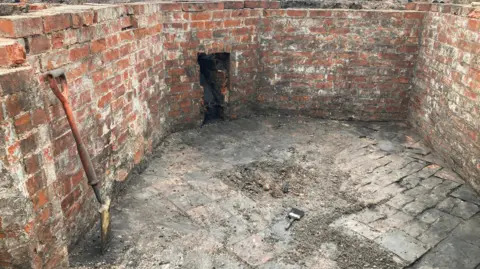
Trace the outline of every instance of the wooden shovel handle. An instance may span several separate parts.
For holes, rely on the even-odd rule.
[[[73,134],[76,144],[78,153],[80,157],[82,164],[88,180],[88,184],[94,186],[99,183],[90,157],[86,148],[83,143],[75,121],[71,107],[68,101],[68,89],[65,77],[55,78],[49,74],[48,78],[50,86],[53,92],[60,101],[64,109],[65,113]],[[58,86],[57,79],[60,79],[64,92],[61,91]],[[100,197],[97,197],[97,200],[101,203]]]

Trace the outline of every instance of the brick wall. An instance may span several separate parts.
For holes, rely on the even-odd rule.
[[[264,33],[260,39],[262,61],[264,65],[261,87],[258,98],[261,109],[273,109],[327,118],[370,120],[398,120],[406,118],[408,97],[411,78],[418,48],[418,42],[423,12],[383,11],[305,10],[288,9],[290,10],[266,10],[263,22]]]
[[[437,6],[433,5],[424,22],[421,47],[413,84],[414,88],[410,108],[410,120],[434,150],[444,158],[448,165],[463,176],[474,188],[480,192],[480,18],[480,11],[465,7],[455,6]]]
[[[255,26],[259,23],[262,12],[261,9],[243,9],[244,2],[225,2],[200,4],[190,3],[165,5],[164,28],[165,66],[166,84],[170,90],[169,99],[171,106],[169,116],[175,119],[173,123],[175,129],[198,125],[204,120],[201,112],[203,96],[203,89],[200,85],[200,70],[197,60],[198,53],[214,53],[225,52],[230,53],[230,81],[226,112],[227,117],[232,118],[249,114],[255,97],[258,74],[261,70],[260,66],[258,50],[259,29]]]
[[[167,90],[164,79],[164,70],[161,15],[155,5],[130,5],[126,6],[81,6],[57,7],[23,15],[0,18],[0,60],[0,168],[2,172],[2,181],[0,185],[0,268],[14,264],[29,268],[65,268],[67,247],[70,243],[74,243],[96,218],[95,211],[96,205],[90,188],[87,184],[70,129],[61,106],[45,82],[46,71],[61,67],[65,69],[69,87],[69,97],[81,134],[95,165],[98,177],[104,182],[102,187],[107,193],[114,181],[123,181],[134,165],[138,164],[167,131],[166,116],[168,109],[166,102]]]
[[[449,15],[431,14],[424,20],[425,11],[436,7],[429,4],[408,5],[415,11],[376,11],[279,9],[279,2],[228,1],[217,3],[145,3],[114,5],[50,6],[45,9],[20,15],[0,17],[0,169],[2,177],[0,185],[0,266],[9,268],[13,264],[29,268],[61,268],[66,266],[68,249],[94,221],[96,204],[85,178],[62,107],[46,84],[45,73],[60,66],[66,70],[72,104],[84,141],[90,152],[105,193],[110,193],[114,182],[122,182],[135,165],[140,163],[168,132],[200,125],[203,118],[202,109],[203,90],[199,83],[198,53],[230,52],[230,81],[226,113],[227,117],[234,118],[272,109],[327,118],[373,120],[392,120],[405,119],[408,99],[414,86],[411,118],[431,142],[454,141],[454,146],[461,145],[467,157],[478,152],[478,125],[470,124],[467,114],[478,120],[477,74],[473,52],[469,70],[463,73],[462,81],[470,91],[462,91],[464,101],[451,114],[431,113],[452,108],[439,101],[430,101],[440,88],[435,85],[459,67],[441,66],[443,50],[434,51],[431,47],[453,37],[451,26],[442,28],[445,23],[451,23]],[[458,115],[464,127],[461,133],[445,136],[448,125],[435,124],[428,115]],[[471,47],[478,46],[478,31],[466,37],[467,28],[478,27],[475,21],[462,17],[463,22],[454,25],[461,30],[455,40],[468,40],[476,35]],[[413,70],[420,50],[418,70],[412,85]],[[437,24],[446,33],[442,36],[431,31]],[[424,21],[426,26],[423,31],[424,47],[418,48]],[[457,93],[456,87],[450,87],[448,96]],[[468,142],[477,147],[467,148]]]

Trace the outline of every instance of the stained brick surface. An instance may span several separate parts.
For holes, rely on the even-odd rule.
[[[461,174],[475,189],[480,190],[480,67],[480,19],[473,16],[474,12],[466,10],[449,8],[445,6],[435,12],[429,12],[424,20],[420,52],[413,81],[414,88],[410,105],[410,118],[415,127],[419,130],[435,151],[441,155],[453,169]]]
[[[327,118],[373,120],[397,120],[406,118],[410,82],[417,53],[421,22],[424,14],[418,12],[374,11],[298,10],[266,10],[266,14],[262,20],[263,33],[260,37],[262,61],[264,68],[260,81],[260,88],[257,99],[261,107],[279,109]]]

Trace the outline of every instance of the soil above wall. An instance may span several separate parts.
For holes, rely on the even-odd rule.
[[[395,10],[401,10],[405,9],[405,4],[409,2],[431,2],[433,1],[395,0],[285,0],[281,0],[281,8],[315,8],[338,9],[352,9]],[[73,4],[96,3],[109,4],[120,3],[143,2],[153,2],[158,0],[26,0],[31,3],[54,3]],[[442,0],[446,3],[459,4],[469,4],[475,1],[470,0]],[[0,0],[0,3],[14,3],[19,2],[19,0]],[[0,10],[0,16],[8,15],[21,12],[21,10],[17,10],[8,14],[2,14],[2,10]],[[189,0],[185,0],[184,2],[189,2]],[[194,1],[198,3],[203,1]]]
[[[403,9],[408,0],[334,0],[296,0],[292,1],[282,1],[282,8],[327,8],[356,9]],[[117,3],[140,2],[150,2],[154,0],[108,0],[37,0],[30,0],[31,3],[37,2],[50,3],[82,4],[83,3]],[[17,0],[0,0],[0,3],[15,3]],[[444,1],[448,3],[452,1]]]

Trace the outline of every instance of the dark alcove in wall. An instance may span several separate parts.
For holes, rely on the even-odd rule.
[[[210,54],[200,53],[198,56],[198,62],[200,66],[200,83],[204,90],[204,98],[203,96],[205,115],[204,120],[204,124],[213,122],[224,119],[224,109],[228,98],[229,78],[229,67],[230,53],[220,53]]]

